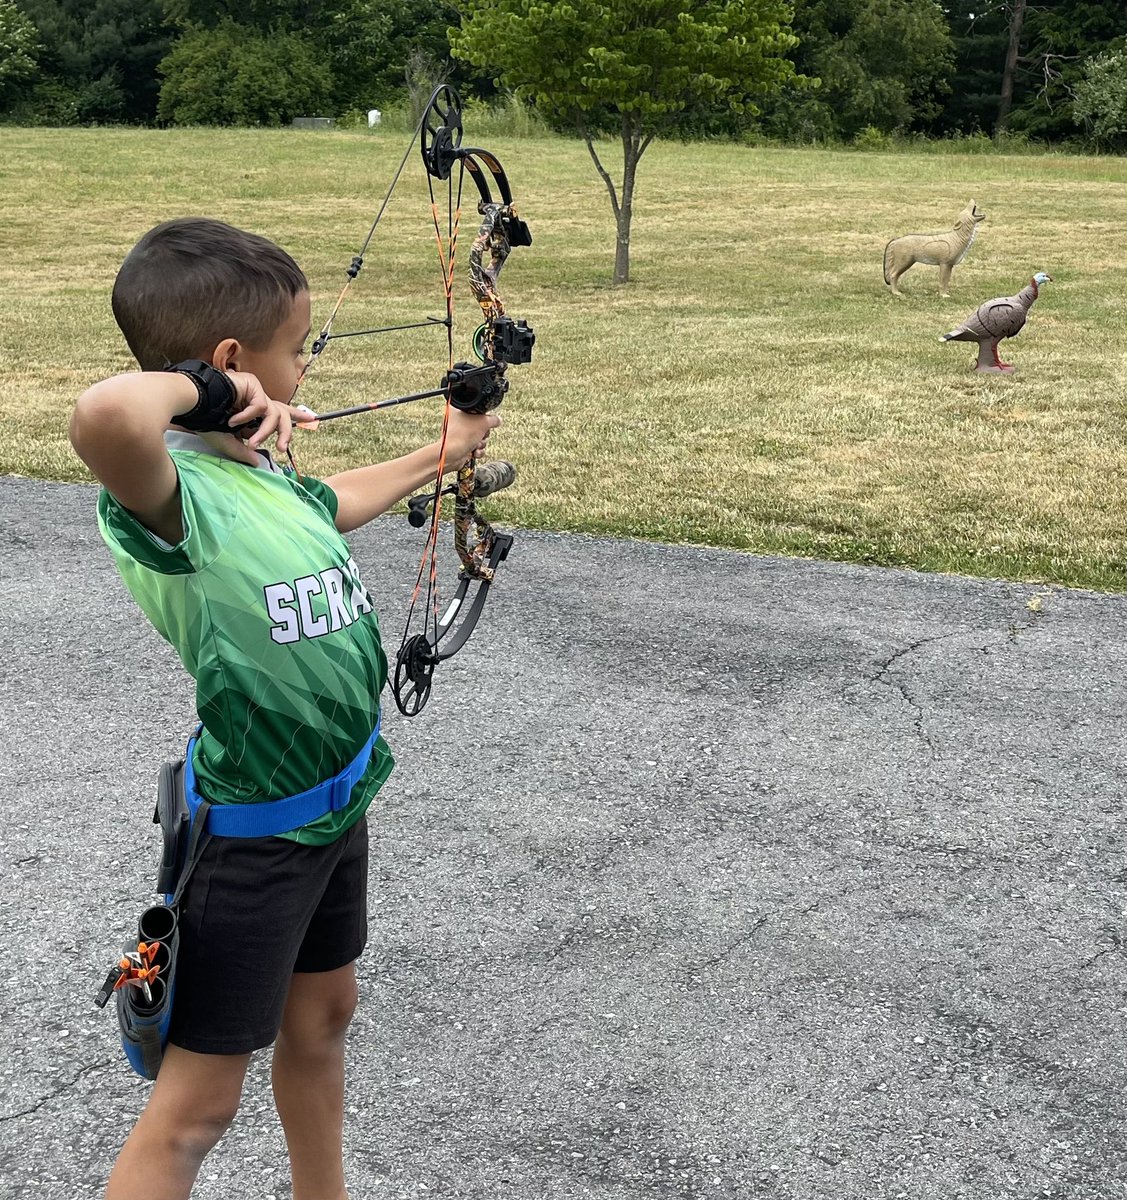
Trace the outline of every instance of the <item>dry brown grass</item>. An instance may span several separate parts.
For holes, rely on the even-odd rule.
[[[911,156],[655,144],[643,160],[633,244],[634,283],[610,289],[613,229],[608,202],[580,144],[550,139],[497,144],[536,242],[512,256],[501,285],[511,311],[537,327],[537,361],[516,369],[496,450],[519,464],[520,483],[491,507],[500,522],[1120,589],[1127,585],[1123,524],[1127,503],[1127,248],[1127,161],[1112,158]],[[188,213],[215,215],[273,237],[294,253],[312,279],[315,323],[326,314],[404,146],[398,136],[280,131],[32,131],[0,129],[3,375],[0,379],[0,471],[66,479],[85,477],[64,438],[68,409],[86,384],[131,365],[107,305],[114,272],[131,243],[157,220]],[[413,179],[394,202],[338,327],[359,327],[440,312],[440,293],[423,187]],[[321,410],[435,385],[445,361],[441,334],[422,331],[333,345],[304,388],[306,402]],[[322,473],[405,449],[436,432],[440,413],[425,403],[328,425],[300,441],[302,468]],[[939,299],[934,268],[914,267],[898,303],[880,281],[883,243],[903,231],[946,227],[972,195],[989,214],[972,252],[955,274],[952,300]],[[1053,274],[1021,337],[1006,347],[1019,373],[1003,379],[973,376],[970,348],[938,339],[985,298],[1016,291],[1039,268]],[[463,293],[459,339],[468,339],[476,309]]]

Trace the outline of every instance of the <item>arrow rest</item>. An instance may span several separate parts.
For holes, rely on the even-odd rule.
[[[452,369],[443,377],[442,385],[447,391],[451,405],[463,412],[478,414],[489,412],[498,408],[510,385],[503,373],[503,365],[486,361],[481,367],[468,362],[455,363]]]

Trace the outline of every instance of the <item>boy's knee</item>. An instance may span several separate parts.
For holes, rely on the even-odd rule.
[[[250,1056],[226,1056],[197,1054],[170,1043],[142,1120],[146,1127],[159,1134],[178,1151],[185,1154],[205,1153],[215,1145],[234,1120],[240,1103],[244,1075]]]
[[[318,1032],[329,1041],[343,1036],[350,1025],[358,1003],[358,991],[354,982],[351,987],[336,990],[324,998],[319,1012],[315,1015],[312,1032]]]
[[[234,1120],[238,1105],[238,1099],[228,1102],[217,1096],[202,1098],[197,1096],[194,1103],[169,1103],[167,1097],[151,1100],[134,1131],[134,1135],[145,1154],[155,1154],[158,1159],[197,1166],[218,1142]]]
[[[332,1009],[328,1016],[330,1025],[341,1033],[345,1032],[350,1025],[357,1007],[358,999],[355,990],[351,997],[343,998]]]
[[[170,1139],[178,1151],[186,1157],[202,1159],[218,1142],[233,1122],[238,1105],[234,1104],[222,1104],[210,1103],[202,1110],[194,1113],[182,1112],[168,1130]]]
[[[285,1014],[280,1037],[306,1048],[320,1044],[332,1044],[343,1038],[350,1024],[358,1002],[358,989],[354,974],[341,972],[336,978],[312,976],[295,976]]]

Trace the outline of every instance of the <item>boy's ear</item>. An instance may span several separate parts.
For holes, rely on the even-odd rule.
[[[220,342],[215,348],[211,357],[211,365],[218,370],[222,371],[239,370],[238,365],[243,349],[238,339],[228,338]]]

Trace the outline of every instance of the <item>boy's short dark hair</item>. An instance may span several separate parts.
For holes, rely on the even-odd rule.
[[[209,358],[216,345],[226,338],[235,338],[253,349],[263,349],[290,314],[294,297],[309,288],[303,272],[286,252],[267,239],[216,220],[204,218],[181,218],[162,223],[143,236],[125,259],[115,281],[111,299],[114,316],[142,370],[155,370],[191,358]]]

